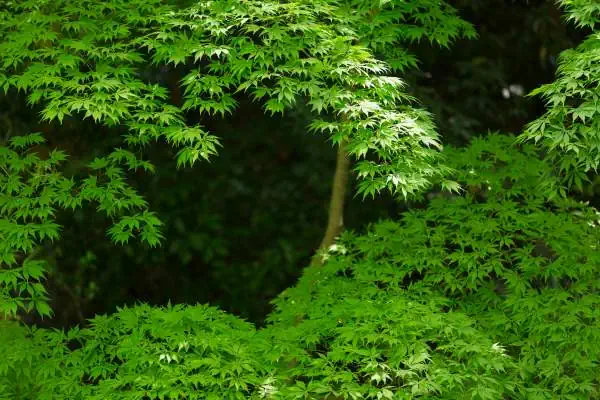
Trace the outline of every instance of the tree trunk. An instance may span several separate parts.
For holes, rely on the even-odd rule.
[[[346,152],[346,141],[342,140],[339,144],[337,152],[335,173],[334,174],[329,207],[328,221],[325,233],[320,245],[312,259],[311,265],[321,265],[323,262],[320,254],[323,250],[327,250],[334,243],[337,236],[342,232],[343,226],[343,220],[345,200],[347,190],[350,162]]]

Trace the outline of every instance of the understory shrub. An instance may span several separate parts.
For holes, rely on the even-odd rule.
[[[363,234],[347,233],[325,254],[326,264],[307,268],[297,285],[280,294],[265,329],[255,330],[252,325],[207,306],[172,306],[156,309],[143,304],[93,319],[89,328],[62,333],[13,326],[12,341],[0,340],[8,363],[1,376],[5,397],[44,399],[218,399],[270,398],[293,399],[428,399],[598,399],[600,343],[600,302],[597,212],[585,204],[560,198],[547,200],[548,194],[537,187],[548,166],[537,158],[534,147],[513,148],[509,136],[492,135],[475,141],[468,149],[446,149],[447,162],[457,170],[455,178],[466,188],[462,196],[442,195],[431,200],[425,208],[408,211],[397,221],[380,221]]]
[[[594,209],[572,200],[547,200],[549,194],[540,187],[540,177],[548,176],[547,165],[538,159],[534,148],[525,146],[519,153],[511,147],[511,137],[493,135],[487,138],[475,140],[468,149],[447,151],[448,161],[458,172],[455,178],[466,188],[463,196],[443,196],[433,199],[426,208],[406,212],[399,221],[381,221],[363,235],[346,233],[330,255],[324,268],[309,268],[297,287],[288,290],[276,301],[277,311],[271,316],[274,326],[293,327],[294,318],[301,322],[286,332],[293,332],[308,351],[315,342],[326,340],[325,358],[338,356],[340,342],[352,338],[356,344],[342,348],[375,355],[373,362],[386,372],[390,386],[415,396],[420,394],[434,398],[598,399],[600,323],[599,245],[598,216]],[[410,372],[408,359],[423,353],[422,378]],[[398,358],[392,357],[380,348],[383,343],[401,353]],[[425,330],[415,334],[413,326],[422,326]],[[458,375],[453,374],[452,367],[457,360]],[[398,302],[408,309],[398,312]],[[406,385],[425,390],[407,390]],[[426,307],[430,313],[418,315]],[[411,382],[420,379],[420,386]]]

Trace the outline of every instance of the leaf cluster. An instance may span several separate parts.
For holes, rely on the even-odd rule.
[[[411,106],[400,79],[383,75],[391,69],[360,43],[371,18],[362,13],[348,20],[343,5],[324,2],[233,1],[225,0],[182,7],[159,1],[91,1],[77,2],[28,0],[8,3],[0,12],[0,86],[6,94],[25,92],[29,105],[41,107],[41,120],[63,122],[64,118],[79,117],[110,127],[125,127],[122,146],[88,164],[91,172],[76,189],[74,181],[66,178],[43,186],[60,184],[60,194],[48,189],[42,202],[30,205],[50,227],[36,227],[37,231],[50,229],[55,238],[59,229],[51,219],[51,202],[74,208],[86,200],[98,202],[98,209],[113,217],[136,208],[142,212],[121,216],[107,232],[114,242],[125,243],[137,233],[153,247],[161,238],[159,218],[147,210],[146,202],[127,182],[125,169],[153,171],[155,166],[143,158],[143,147],[152,141],[163,140],[179,149],[176,165],[183,166],[216,155],[220,140],[199,125],[187,126],[184,113],[193,111],[210,116],[230,114],[237,104],[235,95],[246,91],[256,100],[263,101],[265,112],[282,113],[301,99],[317,114],[308,130],[328,133],[335,144],[347,140],[349,153],[360,160],[355,168],[361,181],[357,191],[367,197],[386,190],[404,197],[418,193],[449,172],[439,161],[439,139],[429,114]],[[383,14],[392,12],[407,25],[414,24],[418,30],[407,36],[396,31],[392,41],[413,40],[425,36],[445,46],[450,38],[463,34],[472,35],[469,25],[456,18],[455,10],[444,4],[400,5],[393,3],[380,4]],[[181,108],[169,103],[168,90],[143,78],[146,65],[184,65],[189,71],[181,81],[185,99]],[[13,220],[20,217],[9,213],[5,217],[7,233],[16,237],[6,243],[25,253],[33,250],[32,232],[22,233]],[[3,280],[2,291],[41,293],[42,287],[31,289],[27,277],[11,272]],[[5,298],[3,310],[14,315],[16,305],[29,309],[22,301]],[[10,194],[15,190],[13,181],[6,184]],[[53,152],[53,157],[67,157],[61,152]],[[7,258],[5,264],[14,264],[17,259]],[[372,42],[374,49],[383,45]]]
[[[405,196],[428,187],[431,177],[443,173],[427,166],[435,162],[439,141],[429,114],[406,104],[410,99],[403,90],[401,79],[383,75],[391,69],[387,64],[375,58],[366,45],[378,50],[383,44],[368,38],[371,21],[363,11],[348,20],[344,7],[352,4],[338,4],[320,1],[300,2],[238,2],[225,0],[179,8],[158,2],[116,0],[84,3],[21,1],[7,8],[0,19],[0,60],[5,70],[0,76],[0,88],[25,92],[31,104],[41,104],[43,120],[51,121],[77,115],[111,126],[122,125],[129,127],[124,139],[128,146],[144,145],[151,140],[163,139],[180,148],[177,165],[191,164],[216,154],[219,140],[200,126],[186,126],[183,112],[195,111],[209,116],[231,114],[237,105],[236,95],[243,92],[262,102],[267,113],[282,113],[302,100],[318,115],[309,129],[329,133],[334,143],[348,139],[350,152],[359,159],[371,154],[374,161],[363,160],[358,165],[360,177],[366,182],[359,187],[359,192],[369,196],[386,189]],[[461,35],[473,36],[472,28],[456,17],[454,9],[440,2],[400,4],[391,2],[380,4],[384,23],[403,19],[402,29],[390,36],[392,43],[426,37],[445,46],[451,38]],[[148,63],[155,65],[184,65],[188,72],[181,81],[184,92],[184,102],[181,108],[168,104],[166,89],[143,80],[140,69]],[[412,25],[415,31],[407,36]]]
[[[160,221],[147,208],[147,204],[124,179],[124,169],[118,164],[123,163],[134,169],[140,167],[133,153],[118,149],[108,157],[95,159],[89,166],[90,174],[83,181],[65,177],[62,172],[62,165],[68,157],[63,151],[54,150],[44,159],[34,150],[34,146],[41,146],[45,140],[40,134],[12,137],[8,146],[0,148],[0,315],[15,315],[20,308],[28,312],[34,310],[44,316],[51,315],[43,282],[46,272],[45,261],[35,260],[36,252],[45,241],[59,239],[61,227],[55,222],[56,211],[63,209],[74,209],[86,203],[96,203],[98,210],[113,218],[115,224],[107,231],[115,243],[122,242],[137,234],[151,245],[156,245],[161,236],[158,228]]]
[[[372,226],[364,236],[346,233],[328,255],[324,268],[309,268],[296,288],[287,290],[276,302],[277,310],[271,317],[277,327],[281,325],[310,351],[314,345],[313,340],[324,342],[320,356],[327,360],[336,353],[338,344],[348,336],[356,341],[349,347],[355,351],[372,349],[371,340],[386,340],[395,343],[390,349],[417,348],[428,355],[419,386],[425,397],[450,399],[473,398],[556,399],[597,398],[599,385],[598,362],[600,287],[598,283],[598,212],[586,205],[566,199],[547,201],[547,193],[537,188],[539,177],[548,174],[548,165],[535,158],[535,149],[527,145],[520,151],[514,148],[510,137],[494,135],[476,141],[466,150],[448,149],[448,163],[459,171],[454,178],[466,189],[462,196],[441,196],[432,200],[427,208],[409,211],[398,221],[383,221]],[[393,393],[402,392],[419,381],[416,375],[404,375],[410,352],[392,363],[389,383]],[[391,359],[393,352],[376,346],[379,363]],[[457,358],[461,360],[460,372],[456,376],[450,367]],[[423,332],[416,334],[412,329],[424,321]],[[398,302],[411,305],[400,312],[396,309]],[[424,333],[438,322],[431,337]],[[415,315],[422,307],[430,307],[429,312]],[[412,331],[412,343],[402,335]],[[498,351],[499,359],[485,351]]]
[[[448,163],[459,171],[454,178],[466,187],[462,196],[445,195],[432,199],[428,207],[407,212],[397,221],[383,221],[372,226],[364,235],[347,232],[329,252],[325,266],[307,268],[297,285],[280,294],[266,328],[257,331],[250,325],[206,306],[154,308],[142,305],[93,319],[90,327],[39,339],[32,354],[40,354],[33,367],[23,363],[32,340],[20,338],[26,345],[8,347],[2,351],[13,361],[3,381],[27,368],[33,375],[39,397],[151,399],[201,398],[392,399],[438,398],[443,399],[556,399],[595,398],[599,395],[598,352],[600,295],[597,246],[600,242],[597,211],[583,204],[566,199],[547,200],[547,194],[536,188],[536,177],[543,176],[550,167],[535,158],[535,149],[528,145],[515,150],[510,137],[493,135],[461,150],[448,148]],[[68,350],[70,340],[81,341],[75,350]]]
[[[561,177],[561,181],[569,187],[575,187],[581,191],[584,183],[589,181],[587,174],[592,171],[597,172],[600,165],[600,142],[598,135],[600,128],[600,106],[598,102],[598,86],[600,82],[600,36],[594,29],[600,21],[600,8],[597,2],[592,0],[571,1],[558,2],[567,10],[567,19],[582,27],[592,28],[594,32],[582,43],[574,49],[565,50],[560,56],[556,80],[531,91],[530,96],[540,95],[545,101],[548,109],[543,116],[530,123],[519,138],[520,141],[532,141],[539,144],[547,152],[549,160],[554,164],[556,173]],[[562,194],[566,193],[566,189],[561,189]]]

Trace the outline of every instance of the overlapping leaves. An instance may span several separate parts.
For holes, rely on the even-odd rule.
[[[451,369],[438,372],[435,355],[427,363],[427,382],[445,382],[438,387],[429,387],[427,394],[435,398],[460,399],[468,392],[476,398],[555,399],[597,398],[600,381],[598,348],[600,308],[598,214],[594,209],[570,200],[545,201],[549,193],[536,189],[539,178],[548,174],[548,166],[536,157],[534,148],[526,146],[521,152],[513,147],[511,138],[494,135],[484,140],[477,140],[466,150],[448,149],[448,162],[459,172],[456,178],[467,189],[463,197],[436,197],[426,209],[410,211],[398,221],[384,221],[373,226],[366,235],[356,236],[349,233],[333,249],[324,268],[309,268],[297,287],[288,290],[275,302],[279,310],[271,316],[275,327],[297,326],[286,330],[289,336],[295,334],[308,351],[314,348],[313,337],[325,350],[320,356],[329,359],[343,337],[344,327],[348,326],[348,334],[364,346],[373,338],[396,341],[411,327],[418,326],[420,319],[430,318],[451,329],[454,325],[462,332],[473,332],[471,338],[445,337],[441,326],[433,339],[422,332],[412,338],[425,340],[427,354],[447,355],[447,345],[460,353],[471,339],[479,351],[485,351],[487,343],[514,362],[496,364],[494,357],[475,352],[461,362],[461,378],[454,380]],[[413,303],[411,307],[392,318],[398,325],[380,327],[389,315],[395,315],[397,301]],[[424,306],[432,307],[429,314],[418,317],[412,313]],[[374,307],[369,320],[356,318]],[[379,347],[375,347],[381,359],[390,359]],[[409,375],[399,382],[408,386],[412,382]],[[440,359],[440,368],[453,363]],[[401,390],[402,385],[391,379],[396,384],[395,391]],[[390,369],[399,374],[404,368]],[[471,365],[476,359],[484,364]]]
[[[533,90],[530,95],[540,95],[545,101],[549,110],[542,116],[528,125],[520,140],[538,142],[547,153],[562,181],[569,187],[574,186],[581,190],[589,172],[597,172],[600,162],[600,106],[598,89],[600,81],[600,35],[596,28],[600,20],[600,7],[595,0],[559,1],[567,10],[569,20],[581,27],[591,28],[593,32],[585,41],[575,48],[564,51],[560,56],[556,81]],[[565,189],[561,189],[561,193],[565,194]]]
[[[373,162],[363,161],[358,165],[360,177],[365,181],[358,190],[365,195],[386,189],[406,196],[427,187],[433,177],[444,173],[428,166],[436,162],[439,139],[428,114],[400,104],[408,100],[398,79],[382,76],[389,68],[356,42],[366,41],[374,48],[381,47],[360,31],[369,23],[360,15],[359,32],[350,29],[358,21],[345,18],[341,8],[327,2],[317,1],[304,2],[226,1],[199,3],[182,10],[159,1],[114,1],[76,3],[24,1],[15,3],[3,13],[0,48],[5,72],[0,75],[0,86],[7,90],[14,88],[25,91],[32,104],[42,103],[44,120],[60,120],[72,114],[110,125],[128,125],[129,131],[124,138],[129,145],[139,145],[161,137],[181,147],[177,163],[186,164],[215,155],[218,139],[198,126],[189,127],[184,124],[182,111],[193,110],[210,115],[231,113],[236,105],[235,93],[243,91],[264,103],[266,112],[282,112],[300,100],[305,101],[321,116],[312,124],[312,130],[329,132],[333,141],[348,140],[350,152],[359,158],[372,155]],[[446,5],[387,5],[386,10],[398,19],[406,19],[401,32],[395,34],[394,40],[412,40],[424,36],[444,44],[457,35],[473,33],[467,24],[460,21]],[[181,82],[185,91],[185,101],[181,109],[167,103],[165,89],[142,80],[140,70],[148,60],[157,65],[182,64],[190,71]],[[401,33],[409,30],[413,23],[417,31],[409,37]]]
[[[455,178],[465,186],[465,196],[435,198],[427,208],[408,212],[398,221],[379,222],[364,235],[346,234],[330,252],[325,266],[308,268],[298,284],[280,295],[268,326],[260,331],[207,307],[180,307],[161,309],[140,306],[93,320],[90,329],[40,338],[34,353],[42,360],[32,369],[42,397],[99,398],[109,396],[126,399],[195,397],[204,399],[227,394],[234,398],[383,398],[498,399],[554,399],[593,398],[598,395],[597,340],[598,309],[600,304],[596,250],[600,241],[595,210],[579,203],[563,200],[547,203],[547,193],[532,190],[549,167],[535,156],[535,149],[526,145],[521,151],[512,147],[512,138],[493,135],[464,150],[447,149],[449,164],[459,171]],[[9,349],[13,374],[20,372],[26,360],[18,348]],[[69,338],[82,340],[82,348],[57,357],[52,351],[63,351]],[[44,341],[64,344],[44,348]]]
[[[44,262],[34,259],[35,253],[46,240],[56,240],[60,234],[60,227],[55,221],[55,213],[62,209],[73,209],[89,202],[97,204],[98,210],[113,218],[114,224],[109,230],[109,236],[117,243],[139,234],[141,239],[153,246],[162,238],[159,230],[160,222],[147,208],[147,204],[124,179],[123,163],[131,169],[145,167],[132,154],[124,150],[117,150],[108,158],[95,160],[89,165],[90,173],[88,177],[80,181],[62,176],[61,165],[68,157],[61,150],[53,150],[45,159],[32,150],[32,146],[44,144],[44,138],[38,133],[26,136],[14,136],[7,147],[0,147],[0,314],[15,315],[18,309],[34,310],[44,316],[52,314],[47,303],[46,292],[42,283],[46,273]]]
[[[19,330],[5,323],[0,330],[0,346],[7,357],[0,372],[0,388],[4,387],[0,398],[73,399],[188,399],[257,398],[265,391],[273,371],[265,356],[273,347],[256,337],[256,332],[251,325],[213,308],[202,306],[170,306],[163,309],[146,306],[139,306],[132,308],[124,308],[109,316],[96,316],[88,329],[73,329],[67,333],[23,328]],[[23,385],[7,384],[6,377],[18,379]],[[13,337],[2,337],[1,332],[11,332]],[[73,351],[69,350],[69,346],[81,347]]]
[[[199,126],[186,126],[184,112],[193,110],[211,116],[233,112],[236,105],[236,93],[248,91],[253,98],[263,101],[266,112],[282,112],[300,100],[305,102],[319,115],[310,126],[310,130],[329,133],[334,143],[347,140],[350,153],[362,160],[357,166],[360,194],[373,195],[384,190],[407,197],[424,189],[448,172],[438,160],[439,139],[429,115],[408,105],[409,97],[403,92],[401,80],[383,75],[389,67],[355,42],[366,41],[374,49],[381,48],[363,31],[370,24],[362,12],[347,20],[341,5],[325,2],[228,1],[204,2],[183,8],[160,1],[87,1],[79,2],[26,0],[6,3],[0,11],[0,86],[6,94],[26,93],[29,105],[41,105],[41,120],[62,122],[65,118],[78,117],[111,127],[126,127],[123,146],[91,163],[92,174],[83,181],[78,197],[69,200],[66,193],[74,187],[64,182],[61,195],[49,191],[45,202],[73,202],[70,206],[80,205],[82,198],[99,202],[99,209],[113,216],[119,211],[146,207],[144,200],[128,186],[122,165],[153,171],[152,164],[144,160],[138,150],[150,141],[163,139],[180,149],[177,158],[177,165],[193,164],[216,154],[219,139]],[[392,11],[396,19],[406,19],[403,29],[395,33],[394,40],[413,40],[425,36],[445,45],[449,39],[463,33],[470,35],[469,26],[456,18],[454,10],[443,4],[399,5],[382,4],[388,23]],[[149,63],[158,65],[183,64],[190,71],[182,80],[185,101],[181,108],[169,103],[168,90],[143,78]],[[126,242],[136,231],[153,246],[160,237],[158,218],[147,212],[121,218],[108,232],[115,242]],[[43,293],[43,286],[31,289],[26,277],[18,289],[15,275],[5,278],[12,290]],[[21,233],[10,219],[6,229],[24,240],[19,246],[24,253],[33,249],[29,237]],[[43,206],[33,213],[44,213],[54,238],[59,231]],[[415,23],[416,31],[408,33],[411,23]],[[16,302],[8,307],[14,314]],[[350,28],[357,23],[360,31]]]

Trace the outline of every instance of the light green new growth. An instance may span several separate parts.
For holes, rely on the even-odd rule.
[[[49,121],[80,117],[110,127],[127,127],[122,139],[124,146],[90,163],[90,176],[62,194],[63,203],[73,208],[88,200],[98,202],[98,209],[115,218],[115,224],[107,233],[115,243],[124,243],[136,235],[153,246],[161,240],[160,223],[139,194],[126,184],[126,171],[140,168],[153,172],[153,165],[143,158],[143,148],[151,141],[164,141],[178,148],[177,165],[190,165],[215,155],[219,144],[218,137],[199,126],[186,126],[183,112],[195,111],[211,116],[233,113],[237,104],[236,93],[245,92],[264,105],[265,113],[281,113],[299,101],[306,102],[316,114],[309,130],[329,134],[333,142],[347,141],[349,153],[358,159],[359,193],[372,196],[383,190],[406,196],[422,191],[448,171],[438,164],[439,139],[429,115],[404,103],[411,99],[403,92],[401,79],[383,75],[390,68],[357,42],[358,38],[370,38],[367,32],[354,32],[351,27],[358,22],[359,29],[367,29],[363,13],[346,19],[343,6],[325,2],[230,1],[202,2],[182,9],[161,1],[87,1],[79,2],[30,0],[11,3],[0,12],[0,87],[8,94],[26,93],[29,104],[42,106],[41,119]],[[408,37],[401,31],[391,32],[388,40],[415,40],[422,36],[443,44],[463,31],[471,33],[469,25],[457,19],[452,9],[444,5],[403,6],[396,12],[395,3],[380,4],[382,18],[390,23],[407,15],[433,15],[420,21]],[[148,65],[195,65],[181,81],[184,93],[182,109],[168,103],[168,90],[143,79]],[[29,277],[18,272],[21,265],[15,258],[5,262],[0,274],[2,297],[1,310],[12,315],[28,296],[11,301],[11,291],[28,283]],[[32,303],[48,314],[47,304],[37,293]],[[22,259],[43,238],[37,237],[19,254]],[[9,212],[2,216],[7,223],[15,225]],[[383,44],[371,40],[368,44],[377,50]],[[449,21],[445,29],[432,22]],[[46,214],[44,221],[51,222],[51,214]]]
[[[436,183],[463,192],[438,195],[424,208],[406,212],[397,220],[380,221],[361,235],[346,231],[328,253],[324,265],[307,267],[297,285],[281,293],[265,328],[261,329],[209,306],[125,307],[110,315],[96,316],[85,329],[48,330],[0,320],[0,399],[13,400],[337,399],[564,400],[600,398],[600,292],[598,211],[559,195],[563,178],[579,186],[583,173],[598,166],[600,114],[596,109],[599,82],[597,32],[578,48],[564,53],[557,81],[536,90],[550,102],[547,114],[527,127],[520,140],[540,142],[550,161],[540,159],[532,143],[516,148],[512,137],[491,134],[462,149],[446,148],[443,154],[430,114],[413,106],[401,79],[385,74],[416,66],[416,60],[401,45],[421,38],[445,46],[459,36],[474,37],[473,27],[458,18],[454,9],[440,1],[215,0],[177,6],[175,1],[143,0],[31,0],[4,2],[0,9],[0,86],[10,97],[25,93],[31,105],[39,106],[44,122],[80,118],[105,127],[100,131],[122,136],[121,147],[91,162],[81,180],[62,174],[66,154],[56,149],[45,158],[37,154],[45,139],[39,134],[12,137],[0,150],[0,312],[14,317],[19,311],[36,311],[44,316],[52,315],[43,284],[46,270],[34,252],[47,241],[60,239],[60,227],[54,220],[55,212],[92,203],[115,221],[107,234],[120,244],[136,236],[154,246],[162,239],[159,219],[126,180],[129,170],[154,171],[143,150],[153,140],[178,148],[177,165],[189,165],[216,156],[219,138],[199,125],[187,126],[185,116],[191,110],[209,118],[234,112],[242,91],[261,103],[268,114],[283,113],[303,101],[315,112],[309,130],[328,134],[334,144],[345,142],[357,163],[358,193],[365,196],[387,191],[402,198],[421,193]],[[180,82],[185,97],[181,108],[169,103],[167,90],[149,79],[153,67],[184,64],[192,68]],[[583,27],[596,28],[600,13],[596,0],[562,0],[570,18]]]
[[[594,30],[600,22],[600,4],[593,0],[560,0],[559,3],[567,10],[567,20],[582,28],[590,28],[594,31],[585,41],[575,48],[564,51],[560,55],[556,81],[540,87],[531,92],[530,96],[539,95],[546,101],[548,110],[542,117],[530,123],[519,138],[520,142],[531,141],[539,144],[547,153],[547,157],[555,167],[555,173],[561,178],[557,186],[559,192],[564,196],[567,189],[573,186],[581,191],[583,182],[588,181],[587,173],[591,171],[597,172],[600,165],[600,105],[599,101],[600,67],[600,34]]]

